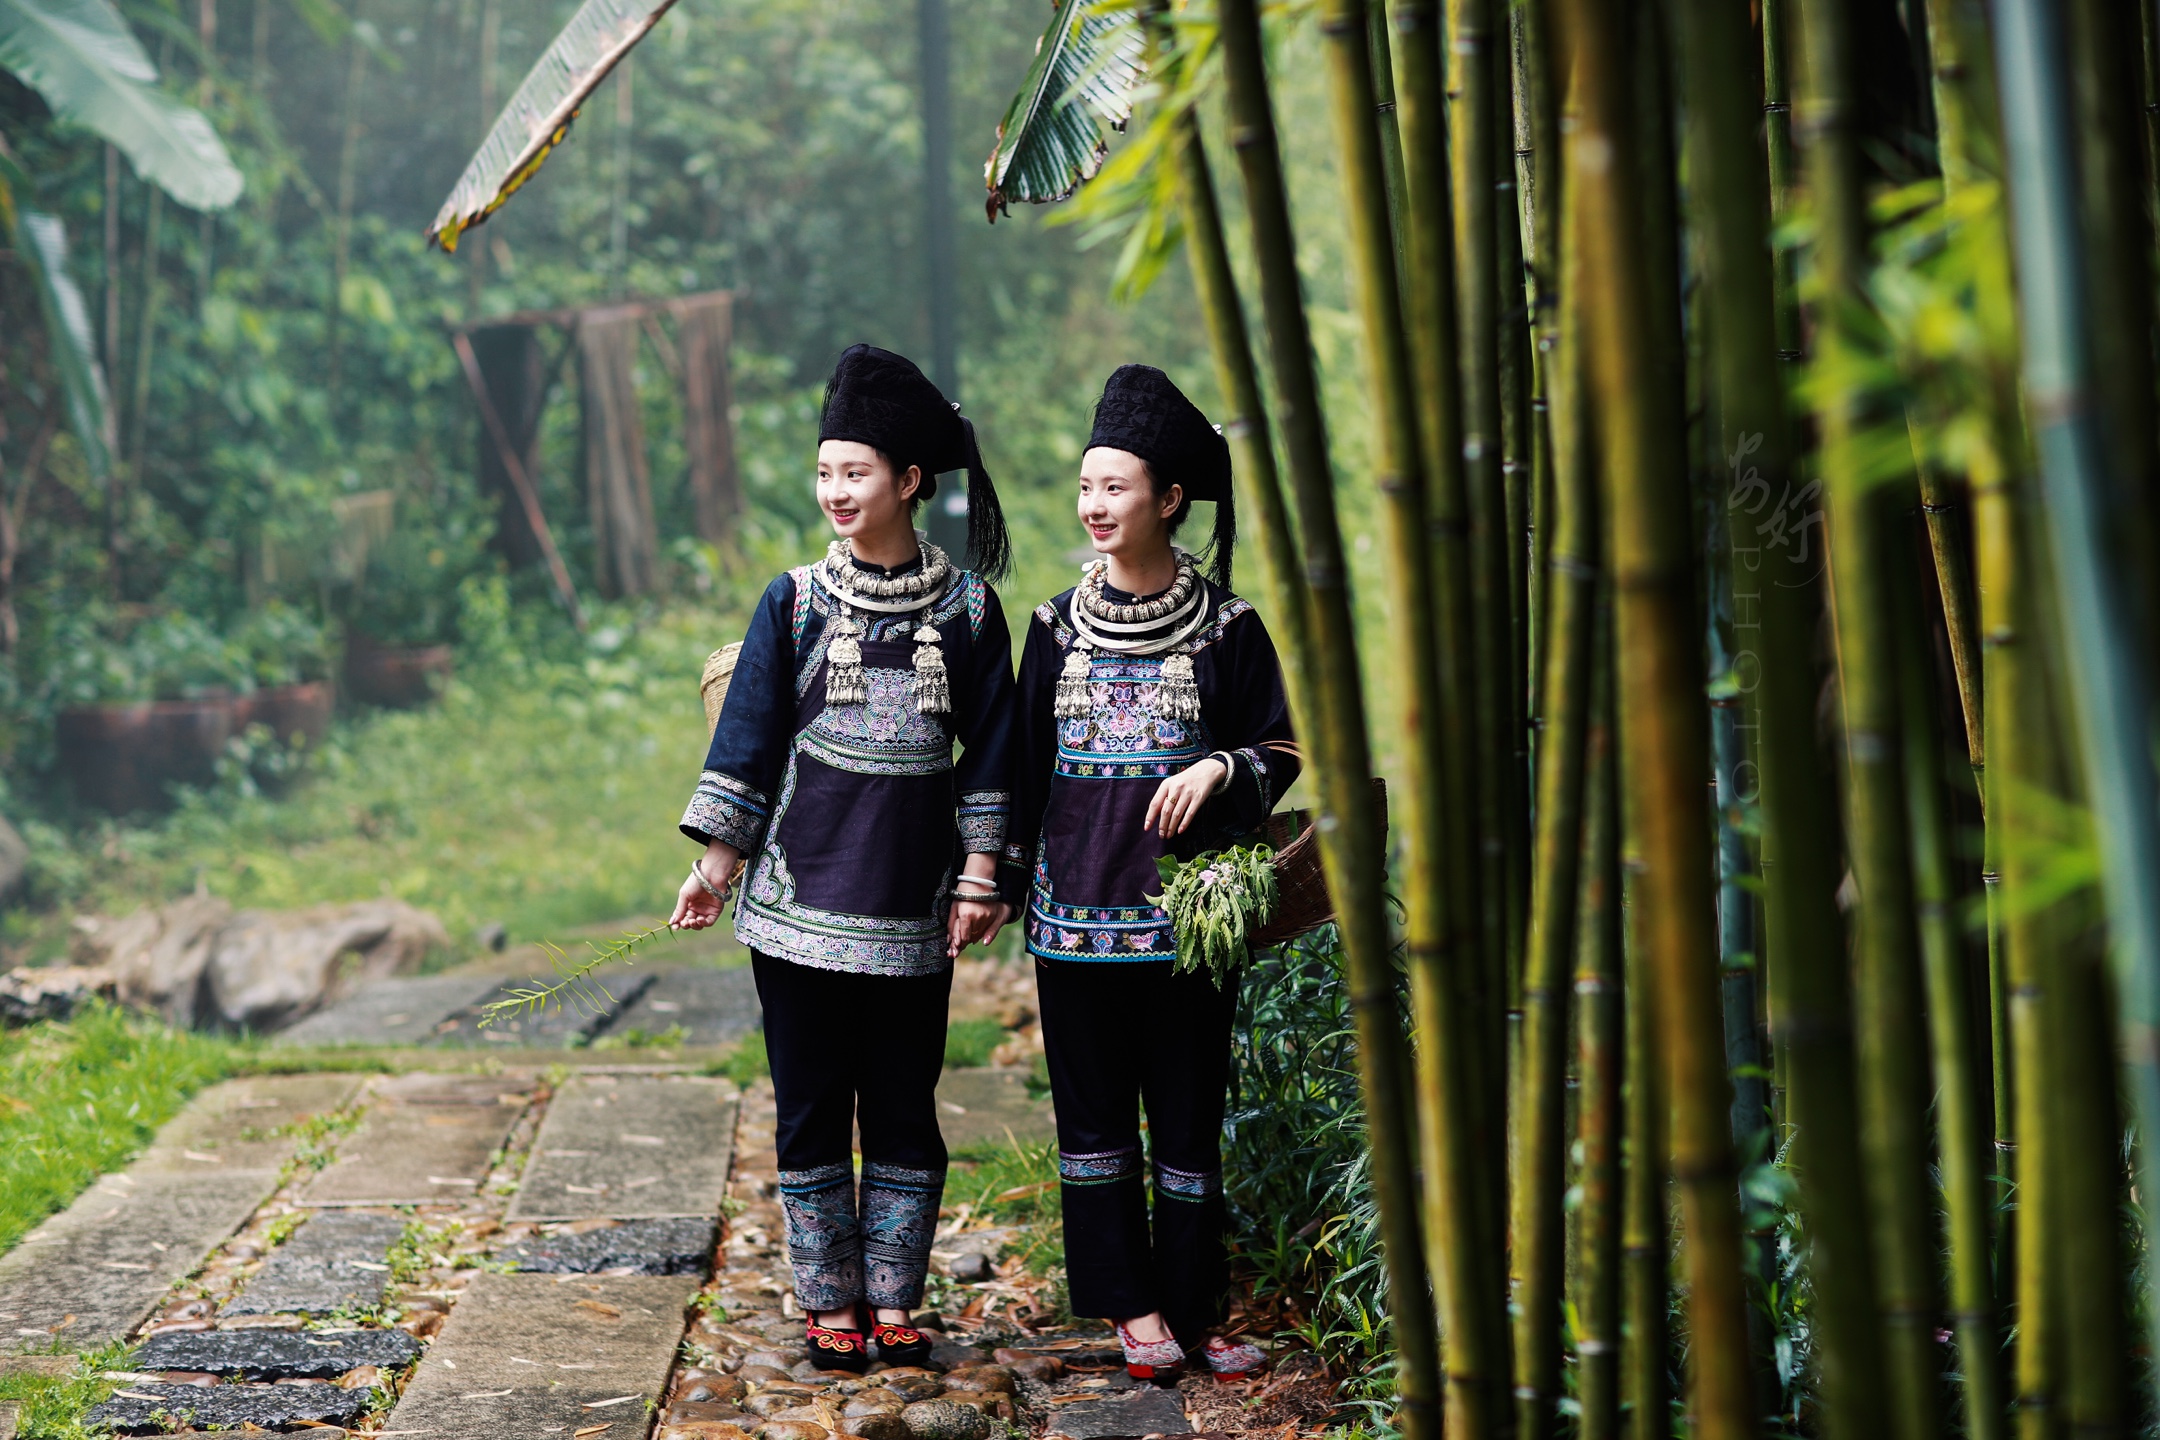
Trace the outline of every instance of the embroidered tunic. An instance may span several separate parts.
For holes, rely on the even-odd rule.
[[[841,602],[810,565],[778,577],[767,589],[748,628],[698,786],[680,825],[691,839],[731,843],[748,863],[736,909],[735,935],[747,948],[822,969],[889,975],[928,975],[947,968],[946,916],[955,877],[967,853],[1001,853],[1011,812],[1012,688],[1009,633],[996,593],[977,575],[958,569],[925,608],[898,616],[856,610],[869,695],[863,704],[826,704],[826,650]],[[952,681],[950,714],[920,714],[914,698],[916,629],[934,626]]]
[[[1077,637],[1070,618],[1075,593],[1069,590],[1035,610],[1020,670],[1020,801],[1005,855],[1008,899],[1023,906],[1027,949],[1043,959],[1104,962],[1169,960],[1177,953],[1167,915],[1146,897],[1162,890],[1156,859],[1171,852],[1184,859],[1240,841],[1259,826],[1300,772],[1276,653],[1262,621],[1247,602],[1204,580],[1211,617],[1189,642],[1201,704],[1198,722],[1182,722],[1159,713],[1156,701],[1165,654],[1137,656],[1095,651],[1089,669],[1090,715],[1059,720],[1054,711],[1057,680]],[[1167,844],[1142,822],[1162,780],[1221,750],[1234,761],[1228,786],[1209,799],[1190,828]]]

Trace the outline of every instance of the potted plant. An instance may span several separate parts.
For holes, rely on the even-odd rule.
[[[54,720],[59,763],[83,801],[113,814],[169,806],[171,785],[209,786],[216,780],[216,763],[237,726],[236,694],[253,691],[252,677],[214,630],[189,615],[165,615],[141,625],[125,643],[91,643],[71,653],[55,678],[62,705]]]
[[[335,704],[330,675],[329,637],[324,627],[303,610],[276,600],[251,613],[232,636],[232,643],[248,669],[256,688],[240,702],[236,719],[241,728],[257,724],[266,726],[276,744],[291,750],[319,745],[327,733]]]
[[[349,694],[362,703],[393,708],[410,708],[425,704],[438,695],[452,673],[460,571],[438,539],[403,526],[371,548],[362,580],[354,589],[348,627],[344,675]]]

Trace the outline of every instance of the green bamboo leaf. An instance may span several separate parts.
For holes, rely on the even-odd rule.
[[[58,118],[84,127],[121,149],[139,174],[183,204],[199,210],[222,210],[239,197],[244,181],[204,114],[157,89],[157,70],[110,0],[0,0],[0,68],[10,71],[44,98]]]
[[[70,425],[79,442],[91,474],[100,480],[109,475],[116,446],[112,408],[85,301],[69,270],[66,233],[61,220],[46,214],[23,210],[16,225],[16,247],[32,273],[49,338],[52,358],[62,384]]]
[[[1099,170],[1108,149],[1105,129],[1122,130],[1131,113],[1134,93],[1145,73],[1144,37],[1128,16],[1106,15],[1100,0],[1060,0],[1023,82],[998,127],[998,140],[985,166],[988,214],[993,221],[1011,202],[1048,203],[1068,197]]]
[[[426,233],[445,250],[454,252],[462,230],[483,222],[531,178],[564,138],[584,101],[673,5],[674,0],[587,0],[530,70],[476,152]]]

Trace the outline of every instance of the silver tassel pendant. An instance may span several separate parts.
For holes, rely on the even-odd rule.
[[[859,628],[851,618],[844,615],[834,622],[834,635],[827,652],[826,702],[830,705],[849,705],[866,703],[870,697],[863,660]]]
[[[1158,716],[1183,722],[1192,722],[1201,719],[1200,697],[1196,682],[1194,661],[1189,654],[1178,652],[1165,657],[1161,667],[1161,679],[1156,708]]]
[[[1092,656],[1087,646],[1076,644],[1066,657],[1056,687],[1054,713],[1058,719],[1084,719],[1091,713],[1090,679]]]
[[[913,661],[916,673],[915,694],[918,713],[929,715],[947,714],[951,707],[949,675],[943,652],[938,643],[940,636],[934,628],[924,625],[915,632],[916,648]]]

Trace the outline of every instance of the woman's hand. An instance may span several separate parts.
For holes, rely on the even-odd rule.
[[[1010,908],[1002,899],[992,896],[981,900],[956,897],[950,907],[948,917],[948,956],[955,959],[970,945],[979,943],[985,945],[992,943],[1010,916]]]
[[[1197,817],[1202,806],[1228,779],[1228,771],[1223,761],[1211,755],[1163,782],[1152,798],[1143,823],[1143,830],[1155,830],[1166,840],[1184,832]]]
[[[991,944],[1012,912],[996,892],[995,856],[980,852],[967,855],[959,880],[966,882],[965,886],[957,885],[948,912],[948,956],[956,959],[969,944]]]
[[[671,929],[697,930],[709,927],[720,919],[726,895],[739,858],[739,852],[731,845],[716,840],[708,842],[708,848],[696,861],[693,874],[685,879],[678,893],[678,901],[669,922]],[[720,895],[715,896],[699,880],[700,873]]]

